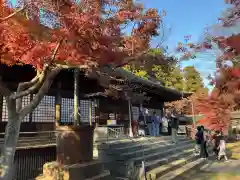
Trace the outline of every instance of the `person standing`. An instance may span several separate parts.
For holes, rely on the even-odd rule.
[[[140,114],[138,120],[138,134],[141,136],[145,136],[145,126],[146,122],[145,124],[145,118],[142,111],[141,113],[140,111]]]
[[[214,141],[214,145],[213,150],[216,156],[217,157],[218,157],[219,149],[218,149],[220,142],[221,138],[222,139],[221,135],[222,136],[220,132],[221,131],[216,131],[214,137],[213,136]]]
[[[200,153],[200,157],[206,159],[204,158],[208,158],[207,145],[207,136],[205,131],[204,126],[201,126],[201,130],[202,136],[201,134],[202,138],[201,145]]]
[[[200,155],[200,149],[201,143],[203,139],[202,132],[201,133],[201,128],[199,125],[197,128],[197,132],[195,136],[196,143],[195,148],[195,153],[196,155]]]
[[[158,119],[156,115],[156,112],[154,111],[151,117],[152,127],[152,131],[153,131],[152,135],[154,136],[158,136],[156,135],[159,134],[159,126]],[[158,134],[157,132],[158,130]]]
[[[146,113],[147,114],[146,119],[148,130],[149,135],[151,136],[155,135],[153,133],[153,125],[152,116],[150,116]]]
[[[179,124],[178,119],[175,112],[174,111],[171,115],[171,126],[172,140],[173,143],[177,143],[177,133]]]
[[[218,149],[219,151],[218,156],[218,160],[221,160],[221,157],[224,157],[227,162],[228,160],[226,153],[226,143],[224,137],[222,136],[220,140],[219,146]]]
[[[164,134],[168,133],[168,118],[165,116],[163,116],[161,121],[162,123],[162,129],[161,133],[166,133]]]
[[[157,116],[158,122],[159,122],[159,126],[158,137],[161,133],[162,135],[163,127],[163,121],[161,116]]]
[[[152,120],[153,122],[154,136],[159,136],[159,134],[160,130],[159,132],[160,124],[160,117],[156,115],[156,113],[154,110],[153,114],[152,118],[154,118]]]
[[[168,114],[167,118],[168,122],[167,129],[169,137],[172,133],[171,130],[171,116]]]

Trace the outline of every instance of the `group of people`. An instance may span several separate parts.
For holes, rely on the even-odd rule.
[[[177,143],[177,134],[179,123],[177,116],[172,112],[173,113],[169,113],[162,117],[157,115],[155,111],[151,114],[153,115],[149,115],[143,116],[145,115],[141,112],[139,116],[137,128],[139,132],[139,135],[145,135],[145,126],[147,126],[149,136],[159,136],[162,131],[163,127],[167,128],[168,135],[172,135],[172,139],[173,143]]]
[[[138,121],[136,124],[136,128],[135,132],[139,132],[137,134],[141,136],[141,135],[145,136],[145,128],[147,125],[148,133],[151,136],[159,136],[161,131],[162,131],[162,127],[167,129],[167,134],[172,136],[172,141],[173,143],[177,143],[177,135],[179,124],[179,119],[176,112],[175,114],[174,111],[173,111],[166,113],[165,112],[165,116],[161,117],[157,115],[155,111],[151,115],[145,114],[145,117],[143,112],[140,113]],[[210,131],[205,130],[204,126],[199,126],[195,135],[196,144],[195,151],[196,154],[200,155],[200,157],[205,159],[208,158],[209,154],[208,153],[208,149],[209,145],[212,145],[213,149],[214,153],[215,151],[216,157],[220,160],[223,156],[227,161],[228,159],[226,153],[226,143],[222,132],[218,131],[217,131],[212,135],[211,136]]]
[[[161,129],[160,127],[162,123],[161,120],[160,116],[158,116],[157,117],[156,112],[152,112],[154,113],[150,116],[147,116],[147,120],[146,120],[148,131],[150,136],[159,136],[160,134],[160,129]]]
[[[201,158],[208,158],[208,149],[207,147],[212,144],[213,148],[213,150],[215,153],[218,160],[220,160],[223,156],[227,162],[228,159],[226,153],[226,144],[225,139],[222,132],[218,131],[217,131],[212,135],[204,129],[204,126],[200,126],[198,127],[197,128],[197,132],[195,136],[196,142],[195,153],[199,155],[200,155]]]

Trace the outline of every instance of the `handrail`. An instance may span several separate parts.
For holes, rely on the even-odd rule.
[[[114,132],[119,135],[120,138],[121,133],[115,130],[114,128],[108,127],[108,130],[110,130]],[[131,141],[136,142],[133,138],[126,134],[122,134],[125,136],[123,137],[126,137],[131,140]],[[108,138],[108,135],[107,136]]]

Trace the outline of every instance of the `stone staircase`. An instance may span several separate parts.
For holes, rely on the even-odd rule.
[[[112,178],[116,179],[120,179],[143,180],[145,174],[147,180],[168,180],[175,179],[182,174],[187,172],[192,169],[203,165],[206,161],[200,158],[194,154],[194,141],[190,140],[183,136],[178,136],[179,142],[176,144],[171,144],[171,137],[165,136],[162,137],[146,137],[130,139],[124,139],[99,143],[98,143],[97,147],[98,151],[98,159],[102,161],[105,165],[105,169],[110,170]]]

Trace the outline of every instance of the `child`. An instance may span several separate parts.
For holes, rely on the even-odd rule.
[[[218,158],[219,149],[218,149],[220,142],[221,139],[223,138],[221,133],[218,131],[216,131],[214,137],[213,136],[214,141],[214,145],[213,150],[214,151],[217,158]]]
[[[240,140],[240,129],[238,128],[236,128],[236,139],[239,140]]]
[[[223,155],[226,161],[228,160],[228,159],[226,155],[226,143],[223,137],[220,141],[218,148],[219,152],[218,153],[218,160],[220,160]]]

